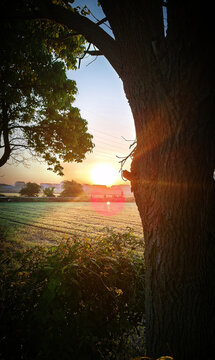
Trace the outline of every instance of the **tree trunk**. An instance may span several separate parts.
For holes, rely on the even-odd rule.
[[[137,135],[137,148],[132,165],[132,186],[142,221],[145,241],[146,287],[146,319],[147,355],[155,357],[169,355],[179,360],[192,359],[212,359],[215,355],[214,342],[215,316],[214,293],[215,275],[214,265],[215,259],[215,184],[213,173],[215,164],[214,143],[215,130],[213,93],[210,87],[210,73],[207,62],[186,68],[188,78],[184,76],[182,82],[172,83],[171,96],[167,96],[157,83],[151,82],[151,73],[148,85],[146,76],[142,85],[139,77],[131,79],[124,78],[125,90],[133,112]],[[147,95],[142,96],[140,88],[147,89]]]
[[[1,107],[2,117],[0,127],[0,146],[1,144],[3,149],[3,153],[1,157],[0,158],[0,167],[1,167],[6,164],[6,163],[10,157],[11,153],[11,149],[9,139],[9,131],[8,126],[9,122],[7,110],[7,105],[5,100],[3,98],[2,100]],[[2,140],[2,144],[1,143]]]
[[[159,18],[159,11],[156,7],[160,2],[143,1],[146,7],[140,16],[140,9],[134,9],[136,16],[125,17],[128,11],[123,14],[123,21],[119,21],[120,11],[117,18],[121,25],[114,34],[123,39],[121,46],[124,62],[120,73],[127,98],[131,107],[135,123],[137,138],[137,147],[131,168],[131,184],[142,221],[145,241],[146,289],[145,307],[146,317],[146,354],[155,358],[165,355],[173,356],[177,360],[209,360],[215,357],[214,335],[215,321],[215,184],[213,177],[215,157],[214,83],[213,78],[214,56],[211,52],[211,43],[208,29],[201,26],[201,9],[197,7],[197,14],[193,12],[194,7],[184,2],[168,2],[169,20],[168,35],[166,39],[161,39],[160,28],[153,23],[155,9]],[[113,17],[112,24],[117,26],[117,21]]]

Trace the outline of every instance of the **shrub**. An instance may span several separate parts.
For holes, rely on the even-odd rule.
[[[144,305],[144,273],[143,254],[136,252],[139,241],[130,231],[123,234],[110,233],[96,239],[65,238],[59,245],[46,248],[39,245],[29,250],[16,251],[11,256],[2,250],[1,259],[0,304],[1,308],[0,319],[0,334],[1,344],[0,357],[5,360],[10,359],[22,359],[27,360],[38,359],[88,359],[117,358],[113,351],[119,351],[123,337],[143,319]]]

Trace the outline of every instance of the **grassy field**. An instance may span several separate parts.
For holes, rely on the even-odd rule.
[[[29,243],[33,243],[44,242],[53,243],[69,236],[76,234],[79,236],[97,236],[103,233],[105,226],[115,231],[123,232],[128,227],[132,228],[135,234],[142,237],[142,228],[140,219],[136,204],[132,203],[127,203],[123,204],[122,208],[117,209],[113,207],[120,204],[110,204],[102,203],[97,205],[89,203],[37,203],[33,202],[25,203],[12,203],[0,203],[0,227],[6,234],[7,238],[11,240],[22,241]]]

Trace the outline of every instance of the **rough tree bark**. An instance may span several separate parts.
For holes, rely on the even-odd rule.
[[[113,10],[105,1],[101,2],[110,22],[119,45],[123,60],[119,73],[134,117],[137,137],[137,149],[132,165],[132,186],[142,221],[145,241],[146,285],[146,343],[148,356],[156,357],[167,354],[172,355],[176,359],[209,359],[214,357],[214,304],[215,295],[214,291],[215,227],[215,183],[213,179],[215,157],[214,84],[212,80],[214,56],[211,52],[211,39],[208,25],[202,26],[202,18],[209,15],[208,9],[204,12],[197,4],[169,1],[168,6],[169,23],[167,38],[163,36],[161,5],[159,1],[144,1],[142,5],[125,1]]]
[[[209,25],[213,23],[210,14],[214,12],[210,4],[204,5],[195,1],[172,1],[164,2],[157,0],[132,1],[128,0],[99,0],[114,33],[114,39],[110,38],[95,24],[75,13],[51,5],[51,9],[45,10],[37,16],[62,23],[80,32],[104,54],[122,79],[126,95],[133,114],[137,137],[137,148],[131,167],[132,186],[143,225],[145,242],[146,284],[146,317],[147,355],[155,357],[168,354],[179,360],[194,359],[209,359],[214,357],[214,303],[215,295],[214,286],[215,272],[214,268],[215,250],[215,184],[213,177],[215,158],[214,82],[212,78],[214,61],[212,34]],[[168,6],[168,29],[166,38],[164,35],[162,5]],[[206,18],[208,23],[202,23]]]
[[[146,285],[146,335],[147,355],[156,357],[167,354],[177,359],[211,359],[215,356],[214,341],[214,329],[215,321],[214,303],[215,295],[214,291],[215,277],[214,265],[215,253],[215,184],[213,177],[215,163],[214,138],[215,132],[214,109],[214,84],[212,80],[213,69],[210,39],[199,26],[200,13],[195,14],[191,32],[187,24],[192,20],[191,12],[187,14],[183,4],[181,9],[178,4],[178,16],[183,13],[185,25],[178,28],[170,22],[176,32],[174,37],[167,40],[168,52],[156,51],[159,41],[141,55],[137,48],[131,50],[135,57],[131,62],[130,52],[123,58],[128,59],[127,70],[124,62],[124,73],[121,73],[126,95],[130,104],[135,123],[137,136],[137,149],[132,165],[132,186],[142,221],[145,241]],[[137,30],[130,39],[131,44],[138,44],[140,37]],[[132,24],[138,30],[138,25],[133,17]],[[176,8],[170,10],[176,15]],[[128,26],[124,20],[124,27]],[[132,71],[130,65],[133,61]],[[182,34],[178,34],[179,28]]]
[[[209,123],[212,119],[201,115],[201,103],[197,107],[192,115],[187,107],[189,122],[175,129],[173,133],[162,127],[167,120],[170,124],[182,117],[185,111],[185,106],[175,114],[175,118],[170,117],[168,105],[162,104],[163,111],[157,107],[155,114],[153,109],[143,112],[146,123],[149,116],[149,129],[143,129],[143,133],[153,131],[150,126],[154,126],[153,120],[160,130],[161,137],[154,135],[154,139],[150,135],[151,141],[147,142],[147,133],[144,142],[139,143],[132,167],[134,178],[132,185],[143,225],[145,241],[146,282],[146,319],[147,351],[148,355],[159,356],[164,353],[172,355],[177,359],[208,359],[213,352],[214,314],[213,302],[214,298],[214,221],[215,217],[214,206],[214,181],[212,177],[213,169],[212,153],[207,147],[212,139],[212,129]],[[139,123],[143,117],[134,114],[135,121]],[[194,126],[198,120],[200,126]]]

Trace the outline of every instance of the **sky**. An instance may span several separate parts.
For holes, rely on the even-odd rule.
[[[131,150],[129,148],[130,144],[135,140],[135,133],[134,124],[130,108],[124,93],[122,82],[118,75],[106,59],[102,56],[97,57],[95,61],[91,62],[96,58],[88,56],[81,61],[80,69],[67,71],[68,78],[76,81],[78,90],[75,101],[73,105],[79,108],[81,113],[82,118],[86,119],[88,123],[88,130],[93,136],[93,141],[95,145],[93,152],[86,154],[86,159],[81,163],[66,163],[62,164],[64,168],[64,176],[62,177],[48,170],[46,164],[33,160],[28,160],[26,165],[21,164],[17,165],[10,161],[0,169],[0,183],[12,184],[16,181],[20,181],[42,183],[59,183],[65,180],[74,180],[84,184],[91,184],[96,182],[91,175],[96,165],[101,164],[107,164],[114,168],[116,175],[114,181],[115,184],[129,184],[122,180],[120,172],[120,159],[116,156],[127,156]],[[97,0],[80,0],[79,3],[88,6],[96,18],[101,19],[104,17],[101,9],[96,6]],[[131,168],[129,159],[123,168],[128,170]],[[106,26],[105,30],[110,31]]]

